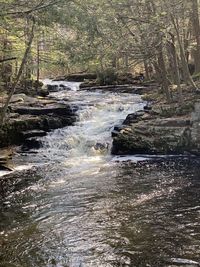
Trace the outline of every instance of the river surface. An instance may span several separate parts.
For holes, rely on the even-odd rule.
[[[121,267],[142,267],[199,266],[200,252],[200,177],[199,165],[195,159],[168,159],[155,163],[147,163],[139,167],[133,162],[145,159],[141,157],[118,158],[110,155],[111,141],[111,133],[113,126],[120,123],[125,119],[126,115],[142,108],[144,104],[139,96],[134,95],[96,91],[92,92],[78,90],[78,84],[68,83],[71,89],[51,94],[62,102],[68,101],[78,106],[78,119],[74,126],[56,130],[41,139],[43,147],[38,150],[21,153],[14,159],[16,164],[25,171],[13,173],[11,181],[11,189],[1,197],[0,210],[0,267]]]

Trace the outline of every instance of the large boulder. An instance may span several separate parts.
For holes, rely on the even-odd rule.
[[[41,98],[43,99],[34,98],[25,96],[24,94],[14,95],[11,103],[9,107],[11,113],[9,115],[9,120],[1,127],[0,132],[0,147],[2,147],[14,144],[22,144],[28,139],[43,136],[50,130],[60,128],[71,125],[76,121],[76,112],[78,108],[77,106],[57,103],[55,100]],[[27,141],[27,147],[29,147],[35,142],[31,141]]]
[[[123,128],[115,128],[112,134],[113,138],[113,142],[112,153],[115,154],[174,154],[187,152],[191,152],[195,145],[191,137],[193,127],[191,119],[186,117],[166,118],[161,118],[153,116],[148,113],[144,112],[138,112],[134,114],[129,114],[123,124]]]
[[[71,125],[76,121],[76,115],[64,116],[55,116],[47,115],[39,116],[21,115],[20,117],[11,119],[0,129],[0,147],[3,147],[8,146],[14,144],[21,144],[29,137],[42,136],[46,134],[44,132],[52,131],[50,130],[60,128]]]

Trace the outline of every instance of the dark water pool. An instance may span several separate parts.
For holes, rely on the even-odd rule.
[[[61,166],[55,170],[53,166],[46,165],[45,167],[19,174],[12,177],[16,182],[12,189],[12,193],[6,193],[6,183],[1,184],[2,192],[0,215],[0,266],[21,266],[25,267],[60,266],[190,266],[199,266],[192,263],[200,260],[200,175],[199,162],[194,159],[172,159],[151,163],[140,163],[136,165],[132,163],[119,163],[115,162],[106,164],[95,174],[89,173],[76,178],[68,176],[66,170]]]

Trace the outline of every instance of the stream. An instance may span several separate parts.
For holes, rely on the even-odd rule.
[[[3,197],[0,206],[0,267],[141,267],[147,267],[200,266],[200,173],[199,164],[195,163],[193,159],[185,158],[164,160],[160,163],[146,164],[139,169],[134,162],[146,160],[145,156],[137,156],[117,157],[110,154],[112,141],[111,132],[114,126],[123,122],[127,115],[143,108],[144,104],[140,96],[131,94],[123,93],[97,91],[93,92],[79,90],[79,83],[65,83],[72,90],[62,90],[50,94],[62,103],[68,102],[78,106],[78,119],[74,126],[55,130],[40,138],[43,145],[40,149],[18,154],[14,160],[22,171],[13,174],[14,181],[19,181],[13,189]]]

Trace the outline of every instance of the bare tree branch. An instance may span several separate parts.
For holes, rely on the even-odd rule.
[[[37,5],[31,9],[30,9],[23,11],[8,12],[2,15],[7,16],[22,16],[30,14],[34,12],[42,10],[54,5],[55,5],[61,2],[63,0],[52,0],[54,1],[50,1],[48,4],[44,4],[43,5],[44,1],[42,1]]]
[[[10,58],[0,59],[0,63],[2,63],[8,61],[16,60],[18,58],[15,57]]]
[[[29,54],[33,40],[34,36],[35,23],[35,19],[33,17],[32,19],[33,21],[30,35],[24,55],[15,81],[10,92],[2,110],[0,120],[0,126],[2,126],[4,122],[5,118],[9,103],[10,103],[11,98],[15,91],[17,85],[19,81],[21,76]]]

